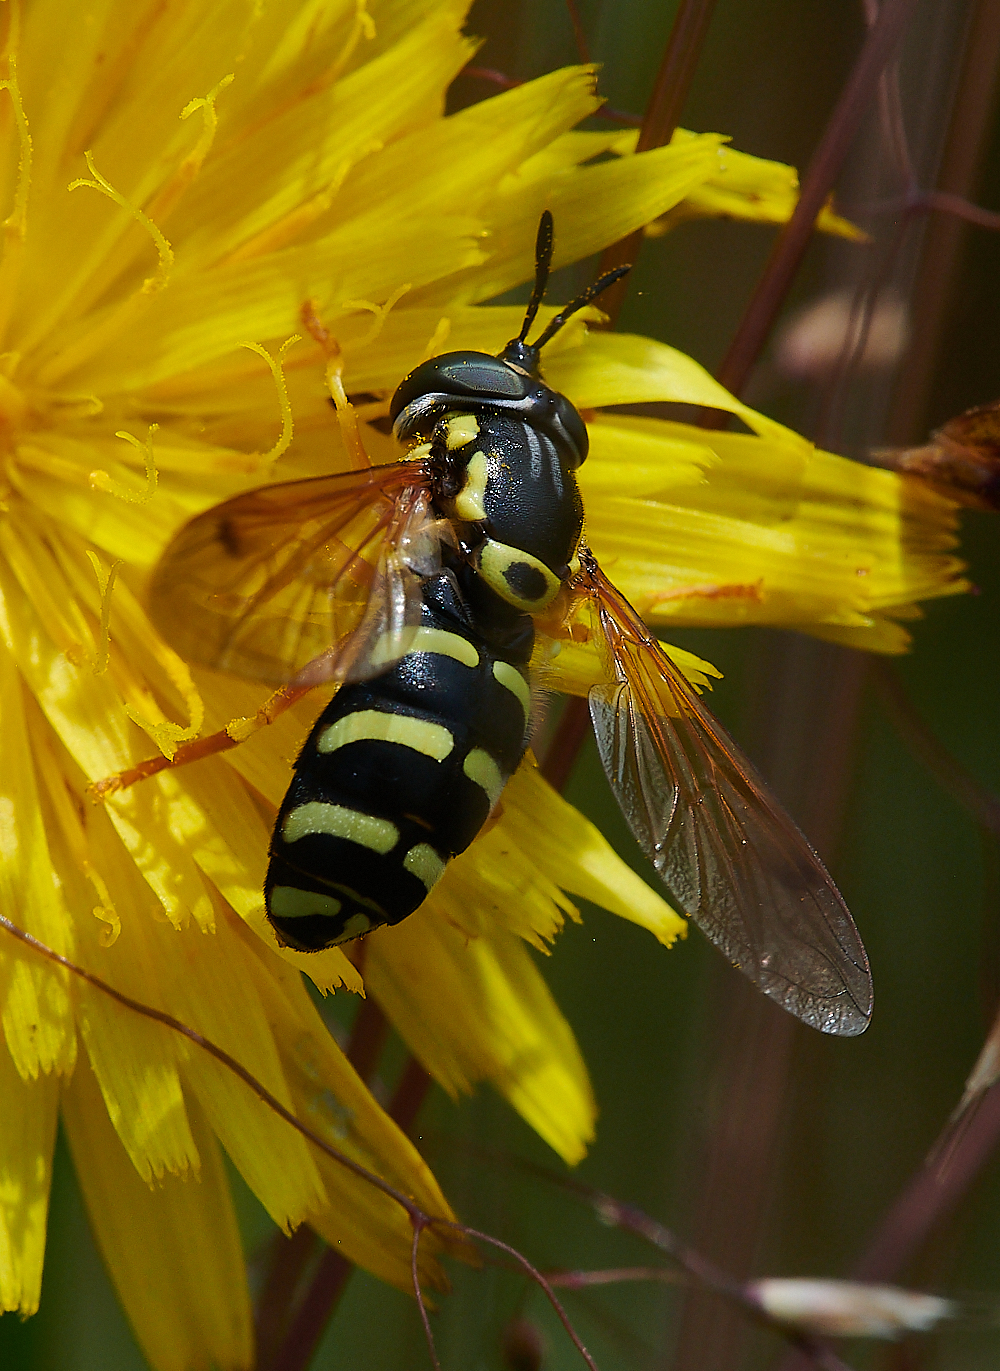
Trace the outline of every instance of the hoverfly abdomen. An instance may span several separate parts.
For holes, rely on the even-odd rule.
[[[294,779],[280,809],[272,840],[266,895],[270,918],[284,941],[301,950],[317,950],[357,936],[381,925],[397,923],[420,906],[452,857],[466,848],[482,827],[525,751],[530,695],[525,671],[532,647],[531,622],[502,606],[486,619],[470,614],[454,574],[446,570],[423,585],[422,623],[414,631],[411,650],[373,681],[344,686],[321,714],[298,759]]]

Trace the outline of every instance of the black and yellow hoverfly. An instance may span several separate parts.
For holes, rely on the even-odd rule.
[[[320,950],[406,918],[482,828],[528,748],[530,704],[529,668],[540,626],[587,617],[605,665],[606,683],[590,691],[590,708],[603,766],[633,832],[675,900],[734,964],[783,1007],[823,1032],[849,1035],[864,1031],[871,1013],[871,980],[863,946],[847,908],[817,855],[598,565],[583,538],[584,512],[575,473],[589,451],[586,425],[572,403],[540,378],[540,351],[571,315],[620,274],[604,276],[554,317],[534,343],[526,341],[546,287],[553,246],[552,218],[546,211],[539,226],[534,287],[520,333],[498,354],[450,352],[424,362],[399,384],[389,414],[404,457],[388,465],[268,486],[230,499],[189,522],[171,543],[153,575],[152,616],[168,641],[187,659],[275,685],[340,684],[304,745],[274,828],[265,893],[268,915],[282,942],[301,951]]]

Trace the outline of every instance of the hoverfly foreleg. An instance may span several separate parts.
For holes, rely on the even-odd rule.
[[[352,470],[368,470],[373,464],[363,444],[355,410],[347,396],[342,381],[343,355],[339,344],[319,318],[317,302],[308,299],[301,307],[300,316],[304,326],[323,351],[326,358],[325,378],[330,397],[335,407],[344,444]]]

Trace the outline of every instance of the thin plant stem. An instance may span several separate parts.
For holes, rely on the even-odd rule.
[[[639,132],[636,152],[649,150],[669,143],[677,126],[690,89],[717,0],[681,0],[666,46]],[[571,696],[567,701],[542,763],[542,773],[554,788],[561,791],[568,782],[580,748],[589,731],[589,712],[586,700]],[[635,260],[642,243],[642,234],[641,230],[606,248],[600,260],[599,275]],[[602,294],[601,307],[612,327],[617,319],[628,287],[628,277],[623,277]]]
[[[924,721],[914,706],[895,668],[883,662],[873,664],[872,677],[879,700],[896,731],[912,753],[922,762],[940,784],[975,820],[983,828],[1000,837],[1000,798],[986,787],[952,755]]]
[[[668,39],[640,129],[636,151],[643,152],[669,143],[678,125],[691,87],[714,11],[717,0],[681,0]],[[605,249],[600,262],[599,275],[626,263],[634,263],[642,244],[643,237],[641,229]],[[610,328],[616,322],[628,288],[628,277],[617,282],[603,295],[601,308],[608,317]]]
[[[310,1363],[331,1317],[339,1302],[354,1267],[350,1261],[334,1249],[326,1248],[323,1252],[308,1287],[289,1324],[284,1339],[270,1362],[258,1361],[258,1371],[303,1371]]]
[[[268,1245],[266,1274],[254,1307],[256,1371],[264,1371],[272,1366],[287,1331],[290,1312],[293,1308],[296,1292],[308,1266],[314,1258],[319,1242],[317,1235],[307,1224],[301,1224],[290,1237],[277,1233]]]
[[[419,1242],[422,1231],[422,1225],[414,1224],[413,1229],[411,1253],[411,1267],[413,1284],[418,1308],[426,1340],[434,1371],[441,1371],[440,1363],[436,1353],[436,1349],[427,1309],[422,1293],[418,1273]]]
[[[598,1371],[596,1364],[580,1338],[557,1297],[551,1284],[544,1275],[517,1250],[505,1242],[479,1230],[463,1226],[463,1231],[470,1237],[494,1247],[513,1259],[540,1287],[546,1295],[553,1309],[577,1350],[591,1371]]]
[[[853,1278],[869,1281],[889,1281],[897,1279],[943,1221],[955,1210],[1000,1144],[1000,1085],[993,1085],[955,1126],[950,1120],[924,1162],[882,1218],[852,1272]]]
[[[590,716],[587,700],[571,696],[566,699],[563,710],[541,764],[542,776],[558,791],[562,792],[569,781],[578,753],[590,730]]]
[[[577,0],[565,0],[566,6],[574,33],[574,40],[580,62],[587,64],[591,63],[591,56]]]
[[[892,444],[907,444],[919,439],[926,427],[926,397],[942,344],[944,327],[957,265],[965,235],[964,219],[995,230],[998,219],[968,204],[974,190],[996,100],[998,53],[1000,49],[1000,8],[994,0],[979,0],[973,5],[963,51],[955,75],[954,102],[943,151],[936,189],[919,198],[918,206],[947,211],[931,218],[914,288],[909,346],[901,366],[886,438]]]
[[[271,1363],[260,1363],[257,1371],[306,1371],[343,1294],[354,1268],[354,1264],[333,1248],[326,1248],[298,1308],[288,1323],[286,1336]],[[404,1132],[412,1128],[432,1080],[412,1055],[404,1066],[387,1112]],[[356,1020],[348,1055],[370,1062],[368,1075],[373,1075],[385,1038],[388,1023],[370,998],[364,1002]],[[430,1332],[422,1297],[417,1297],[425,1332]],[[413,1259],[416,1263],[417,1241],[421,1227],[414,1223]],[[368,1005],[375,1011],[361,1019]],[[433,1359],[433,1342],[429,1339]],[[419,1281],[413,1288],[419,1292]],[[377,1051],[370,1050],[377,1043]]]
[[[41,957],[84,981],[121,1006],[140,1016],[162,1025],[191,1042],[239,1078],[263,1104],[327,1157],[362,1182],[369,1184],[397,1204],[407,1216],[415,1233],[432,1228],[439,1234],[450,1233],[459,1243],[480,1242],[498,1248],[513,1258],[541,1289],[556,1312],[590,1371],[597,1371],[595,1363],[565,1314],[549,1282],[522,1254],[505,1242],[455,1221],[428,1213],[410,1196],[336,1147],[293,1113],[247,1068],[223,1048],[171,1014],[126,995],[101,977],[52,948],[0,913],[0,926],[24,946]],[[418,1304],[423,1300],[417,1265],[413,1263],[413,1288]],[[428,1325],[427,1330],[433,1356],[433,1343]]]
[[[294,1313],[296,1291],[305,1272],[321,1245],[321,1240],[308,1225],[303,1224],[289,1238],[279,1232],[272,1241],[268,1256],[267,1270],[255,1307],[256,1371],[275,1371],[284,1364],[281,1357]],[[388,1021],[374,1000],[368,997],[359,1005],[345,1054],[360,1076],[368,1082],[373,1075],[388,1032]],[[313,1279],[314,1286],[321,1277],[318,1271]],[[311,1287],[302,1304],[310,1298]],[[329,1298],[336,1300],[336,1291]]]
[[[734,393],[739,394],[771,331],[812,236],[814,224],[836,182],[862,119],[877,91],[885,69],[897,51],[901,36],[918,0],[885,0],[869,33],[804,176],[796,209],[781,231],[717,375],[719,380]],[[704,421],[708,428],[719,421],[719,413],[714,411]]]
[[[1000,1144],[1000,1084],[981,1091],[964,1112],[961,1103],[945,1123],[922,1165],[878,1223],[852,1273],[856,1279],[893,1281],[917,1257],[939,1225],[955,1210]],[[978,0],[972,10],[954,89],[940,178],[944,190],[964,199],[970,193],[994,98],[997,58],[1000,51],[1000,12],[993,0]],[[894,441],[909,441],[920,431],[927,387],[940,342],[961,227],[954,223],[933,228],[925,241],[914,288],[916,310],[912,325],[913,346],[903,363],[889,428]],[[994,799],[945,750],[914,711],[894,674],[882,667],[875,675],[881,699],[901,734],[938,779],[971,812],[982,829],[996,832]],[[792,1353],[781,1361],[779,1371],[802,1371],[802,1358]],[[955,210],[957,205],[946,203],[934,207]]]

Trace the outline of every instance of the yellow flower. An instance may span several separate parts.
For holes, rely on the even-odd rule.
[[[581,258],[685,204],[702,214],[736,166],[732,196],[746,197],[758,164],[723,149],[719,135],[686,135],[667,148],[590,163],[591,143],[570,131],[598,106],[592,69],[568,68],[444,119],[443,92],[475,48],[461,32],[466,0],[224,0],[210,5],[32,2],[8,7],[2,90],[0,361],[3,473],[0,527],[0,912],[125,993],[177,1017],[233,1054],[297,1116],[437,1216],[451,1213],[426,1165],[347,1064],[304,989],[302,970],[323,990],[360,990],[361,977],[339,949],[307,957],[277,947],[261,905],[269,821],[317,703],[305,703],[229,757],[166,773],[94,806],[87,785],[259,706],[260,689],[185,666],[154,633],[142,608],[145,580],[172,534],[189,516],[244,488],[332,469],[345,461],[315,345],[288,341],[309,298],[338,339],[362,417],[378,418],[401,375],[443,346],[499,348],[521,312],[479,304],[529,277],[535,225],[545,205],[556,215],[556,265]],[[405,1288],[409,1280],[410,1225],[392,1200],[321,1157],[220,1065],[162,1026],[137,1017],[0,933],[0,1109],[0,1308],[32,1312],[38,1303],[54,1129],[61,1113],[96,1237],[144,1351],[156,1369],[249,1363],[250,1327],[245,1275],[219,1144],[280,1226],[308,1222],[353,1260]],[[657,421],[598,416],[584,486],[595,550],[628,594],[657,621],[784,623],[893,651],[913,599],[957,589],[948,502],[824,454],[729,399],[689,360],[649,340],[588,335],[579,320],[553,345],[549,377],[583,407],[665,398],[731,407],[758,436],[710,435]],[[644,925],[668,945],[683,923],[527,765],[507,788],[502,819],[460,859],[417,915],[367,941],[366,980],[414,1053],[449,1091],[489,1079],[568,1161],[579,1159],[593,1130],[594,1106],[580,1053],[525,944],[544,948],[581,896]],[[420,1247],[423,1279],[440,1284],[441,1236],[428,1231]],[[556,676],[581,690],[594,664],[568,650]],[[389,441],[373,426],[365,435],[376,461],[391,456]],[[760,164],[761,194],[773,193],[773,164]]]

